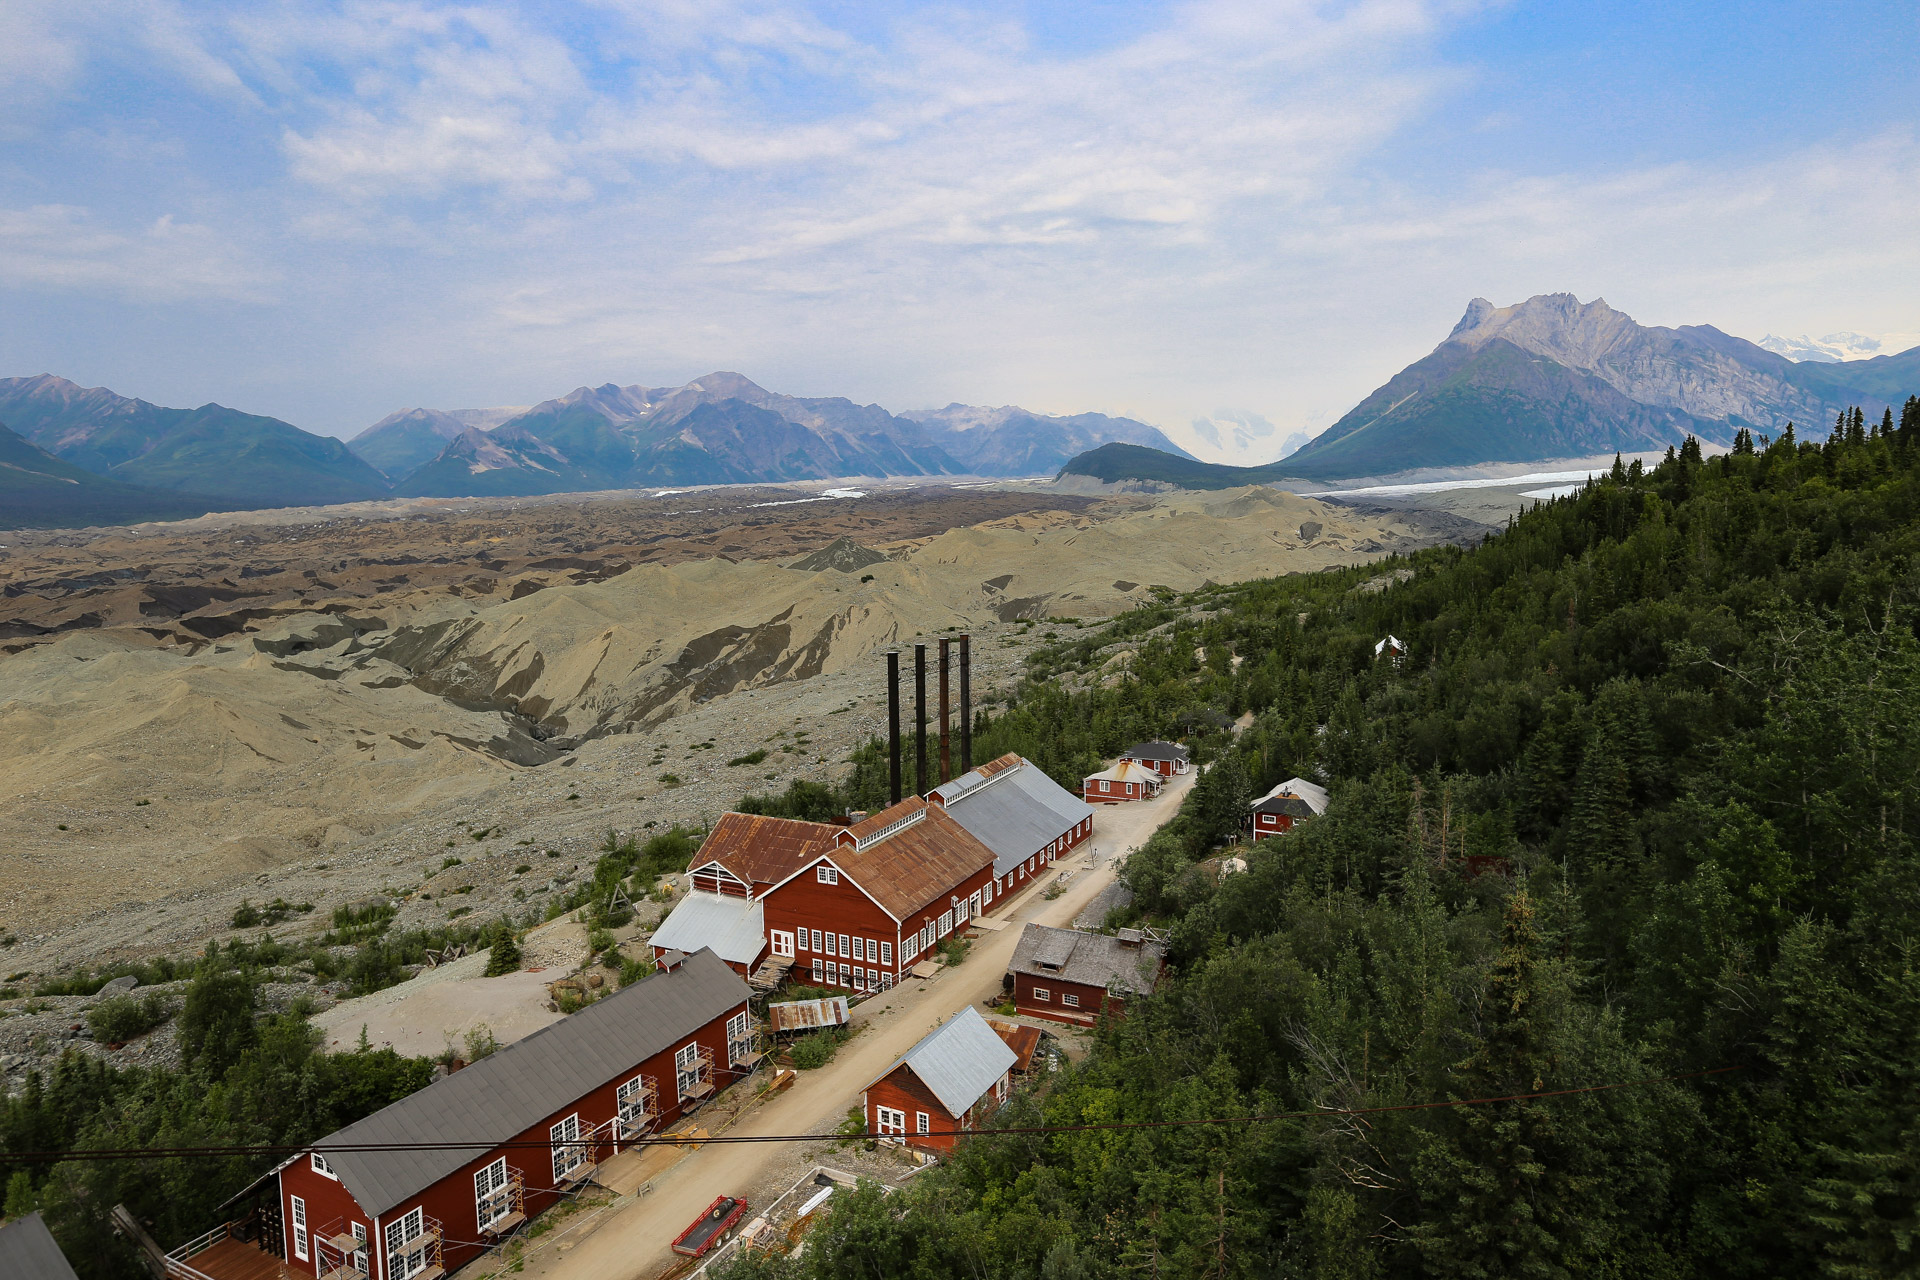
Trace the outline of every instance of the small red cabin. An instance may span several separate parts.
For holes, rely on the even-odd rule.
[[[1087,777],[1083,782],[1083,798],[1090,803],[1113,803],[1150,798],[1158,794],[1163,784],[1163,775],[1147,765],[1124,759],[1112,767]]]
[[[1115,1018],[1123,1015],[1126,999],[1152,991],[1165,964],[1165,946],[1149,939],[1138,929],[1120,929],[1113,937],[1028,923],[1017,946],[1006,977],[1017,1010],[1024,1015],[1083,1025],[1090,1024],[1103,1013]]]
[[[1297,777],[1279,784],[1266,795],[1252,802],[1252,840],[1257,841],[1286,833],[1299,823],[1325,813],[1329,802],[1329,794],[1325,788]]]
[[[952,1150],[961,1132],[971,1130],[1009,1097],[1011,1073],[1018,1056],[973,1007],[967,1006],[925,1037],[868,1087],[863,1096],[869,1133],[898,1138],[908,1145],[936,1151]]]
[[[1132,762],[1152,770],[1164,778],[1187,773],[1190,767],[1190,754],[1187,748],[1178,744],[1155,740],[1137,744],[1119,757],[1122,762]]]

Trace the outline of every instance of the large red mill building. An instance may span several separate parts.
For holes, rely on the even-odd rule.
[[[230,1253],[278,1252],[291,1271],[323,1277],[345,1268],[371,1280],[427,1280],[457,1269],[590,1175],[596,1163],[626,1142],[671,1123],[685,1110],[749,1071],[755,1060],[746,984],[715,956],[702,952],[607,997],[321,1140],[262,1179],[277,1186],[280,1239],[255,1246],[227,1238],[184,1261],[197,1273],[215,1276],[249,1274]]]

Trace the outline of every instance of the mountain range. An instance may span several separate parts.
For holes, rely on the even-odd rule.
[[[778,482],[858,476],[1031,475],[1051,473],[1075,455],[1111,440],[1135,441],[1183,458],[1188,455],[1157,429],[1135,421],[1096,414],[1048,416],[1013,407],[959,406],[900,415],[838,397],[802,398],[767,391],[739,374],[720,372],[681,387],[587,386],[537,405],[455,410],[412,408],[390,415],[346,442],[216,404],[171,409],[46,374],[0,381],[0,528],[172,518],[210,511],[344,502],[399,496],[509,496],[659,485]]]
[[[394,459],[434,454],[404,474],[391,470],[396,492],[408,497],[525,494],[642,486],[786,481],[854,476],[1030,475],[1051,473],[1080,452],[1113,439],[1140,443],[1186,456],[1164,433],[1143,423],[1100,415],[1046,416],[1013,407],[983,408],[955,404],[936,410],[898,414],[838,397],[806,398],[770,392],[737,373],[717,372],[680,387],[587,386],[503,418],[494,426],[475,422],[450,432],[452,415],[417,409],[394,415],[351,441],[349,447],[385,470]]]
[[[1278,462],[1256,467],[1224,467],[1151,457],[1149,451],[1106,447],[1070,462],[1064,470],[1105,480],[1156,480],[1202,488],[1282,480],[1337,481],[1497,462],[1535,462],[1664,449],[1694,435],[1709,443],[1726,444],[1740,428],[1777,436],[1790,421],[1822,434],[1842,408],[1858,405],[1873,415],[1920,388],[1920,348],[1872,359],[1795,361],[1710,326],[1644,327],[1599,299],[1585,304],[1565,293],[1538,296],[1505,308],[1476,297],[1452,331],[1430,354],[1406,367],[1311,442]]]

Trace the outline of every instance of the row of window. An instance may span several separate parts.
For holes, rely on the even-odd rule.
[[[881,964],[892,965],[893,943],[814,929],[800,929],[795,932],[798,950],[819,952],[827,956],[845,956],[852,960],[873,961]]]
[[[885,1135],[904,1135],[906,1131],[906,1116],[904,1111],[884,1106],[876,1106],[876,1132]],[[923,1111],[916,1111],[916,1123],[915,1132],[920,1135],[930,1134],[930,1115]]]
[[[1049,988],[1032,987],[1032,998],[1038,1002],[1051,1002],[1051,997]],[[1079,1007],[1079,998],[1077,994],[1069,992],[1062,992],[1060,1002],[1063,1006],[1075,1008]]]
[[[811,978],[814,983],[837,985],[863,991],[876,991],[890,989],[895,982],[892,970],[876,970],[827,961],[815,955],[811,962]]]
[[[391,1280],[407,1280],[427,1266],[427,1250],[403,1251],[425,1231],[422,1209],[416,1208],[385,1227]],[[501,1156],[474,1174],[476,1216],[480,1228],[484,1231],[512,1211],[506,1158]],[[584,1142],[577,1112],[549,1128],[554,1186],[559,1186],[590,1159],[590,1143]],[[616,1087],[616,1134],[624,1140],[643,1131],[651,1120],[645,1077],[638,1075]],[[683,1100],[704,1074],[698,1041],[683,1046],[675,1055],[676,1097]],[[310,1245],[305,1198],[292,1195],[290,1205],[293,1250],[297,1260],[309,1260]],[[750,1045],[751,1022],[745,1011],[731,1017],[726,1024],[730,1066]],[[322,1154],[310,1153],[310,1168],[326,1177],[338,1179]],[[354,1238],[364,1246],[367,1239],[366,1226],[357,1222],[349,1224]],[[355,1252],[354,1268],[368,1275],[365,1248]]]

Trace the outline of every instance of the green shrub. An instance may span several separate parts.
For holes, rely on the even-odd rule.
[[[518,971],[522,962],[522,956],[510,926],[504,920],[496,923],[491,935],[489,958],[485,972],[487,976],[501,976]]]
[[[728,760],[727,764],[732,767],[757,765],[766,759],[769,753],[766,749],[757,749],[749,753]]]
[[[142,1035],[165,1022],[173,1013],[173,1005],[163,994],[155,992],[139,997],[128,995],[114,997],[101,1001],[87,1012],[87,1022],[96,1039],[103,1042],[125,1042]]]
[[[238,929],[255,927],[261,923],[262,913],[244,898],[242,902],[233,912],[230,922],[231,927]]]
[[[823,1068],[833,1059],[839,1047],[852,1037],[850,1030],[843,1027],[825,1028],[796,1039],[790,1047],[791,1060],[796,1068],[809,1070]]]

